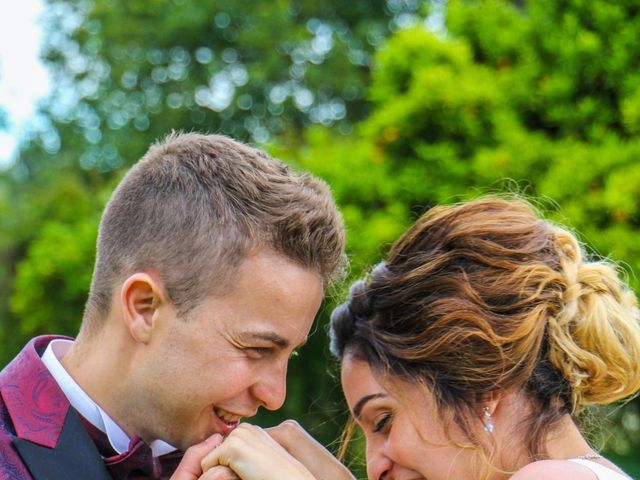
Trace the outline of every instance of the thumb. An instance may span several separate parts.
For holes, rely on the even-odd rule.
[[[201,461],[209,452],[222,443],[223,437],[219,434],[214,434],[204,441],[193,446],[186,450],[185,454],[170,480],[197,480],[202,474]]]

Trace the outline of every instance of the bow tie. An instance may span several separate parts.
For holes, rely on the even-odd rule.
[[[106,434],[91,424],[83,418],[83,422],[104,460],[105,464],[111,475],[115,480],[168,480],[176,469],[185,452],[176,451],[157,457],[153,457],[151,449],[141,438],[137,436],[131,439],[128,450],[120,454],[115,451],[111,445]]]

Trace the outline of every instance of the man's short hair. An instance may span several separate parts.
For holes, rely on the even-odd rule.
[[[305,267],[315,269],[327,284],[341,275],[345,266],[344,245],[344,226],[327,185],[310,174],[294,172],[286,165],[263,152],[223,136],[192,133],[172,133],[163,141],[152,146],[139,162],[133,166],[115,190],[102,216],[97,243],[97,257],[84,319],[85,328],[99,327],[109,310],[116,287],[130,275],[139,271],[154,271],[161,277],[167,294],[181,315],[185,315],[202,300],[211,294],[222,294],[230,284],[242,259],[252,248],[267,247]]]

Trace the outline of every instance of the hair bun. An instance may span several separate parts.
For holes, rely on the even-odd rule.
[[[640,331],[639,314],[635,295],[620,278],[615,267],[606,262],[583,262],[583,252],[575,237],[565,230],[559,229],[555,232],[564,289],[562,296],[563,307],[555,317],[549,318],[548,326],[549,342],[549,358],[570,384],[572,388],[572,404],[574,409],[587,404],[606,404],[629,396],[640,388]]]

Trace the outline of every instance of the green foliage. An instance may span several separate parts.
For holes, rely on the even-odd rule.
[[[50,35],[45,54],[55,75],[54,83],[58,89],[45,109],[63,145],[72,140],[85,144],[77,151],[82,168],[108,170],[133,163],[151,140],[162,136],[172,129],[223,132],[236,138],[264,142],[275,136],[296,143],[304,126],[310,124],[334,125],[338,131],[349,132],[352,123],[367,114],[366,89],[368,84],[371,55],[389,32],[397,27],[397,19],[416,10],[419,2],[356,0],[346,3],[337,1],[281,0],[266,2],[227,0],[192,2],[181,0],[96,0],[81,2],[49,0]],[[56,141],[46,146],[49,151],[58,151]]]
[[[83,179],[73,172],[65,172],[53,177],[42,178],[27,184],[10,177],[5,173],[0,179],[0,256],[3,267],[0,294],[0,343],[5,346],[0,361],[5,364],[29,338],[35,335],[56,332],[72,335],[76,333],[88,290],[95,252],[95,243],[99,213],[107,198],[106,194],[90,189]]]
[[[20,321],[17,333],[23,337],[31,337],[48,331],[51,325],[51,320],[55,319],[57,331],[64,334],[73,335],[77,332],[78,322],[78,308],[86,299],[91,278],[92,264],[86,261],[94,256],[97,224],[95,215],[68,224],[59,221],[45,222],[38,234],[30,243],[24,259],[18,264],[14,283],[15,291],[10,300],[11,311]]]

